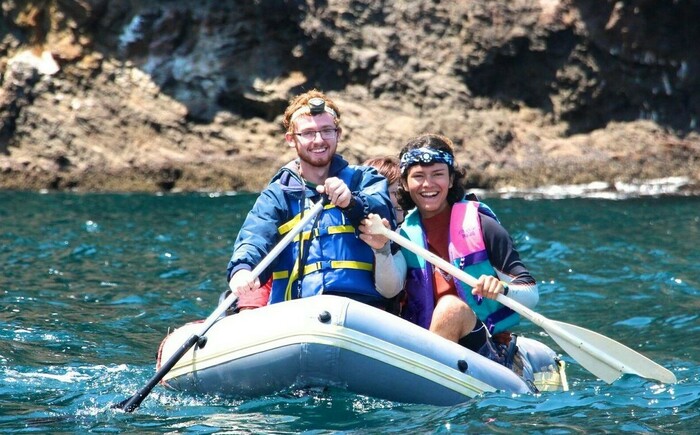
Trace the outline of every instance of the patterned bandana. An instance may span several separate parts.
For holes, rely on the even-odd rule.
[[[437,150],[430,148],[423,147],[408,151],[401,156],[400,168],[401,173],[403,176],[410,166],[417,164],[422,164],[427,165],[437,163],[444,163],[453,168],[454,161],[454,157],[446,151],[441,150]]]

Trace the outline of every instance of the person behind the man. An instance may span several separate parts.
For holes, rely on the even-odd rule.
[[[393,207],[397,223],[398,226],[404,221],[404,211],[398,203],[398,190],[401,173],[398,159],[393,156],[384,156],[367,159],[363,163],[363,165],[375,167],[381,175],[382,175],[387,179],[388,185],[388,191]]]
[[[403,290],[406,277],[406,264],[398,245],[388,243],[369,234],[365,234],[361,224],[359,237],[374,249],[375,255],[375,266],[378,272],[374,275],[377,288],[385,297],[390,298],[391,302],[387,306],[387,311],[399,315],[401,308],[401,302],[404,295]],[[398,159],[392,155],[367,159],[362,165],[375,167],[388,181],[388,190],[398,226],[404,221],[404,211],[398,203],[398,189],[401,173]],[[389,222],[384,219],[384,224],[390,228]]]
[[[386,181],[374,168],[349,165],[336,151],[342,132],[340,124],[340,111],[334,102],[318,90],[311,90],[294,98],[284,113],[285,142],[295,148],[298,158],[281,168],[262,192],[247,216],[237,237],[227,270],[230,289],[242,298],[254,292],[272,276],[272,287],[269,298],[269,304],[323,293],[341,295],[377,306],[383,306],[387,300],[374,288],[374,251],[356,235],[360,220],[370,213],[375,213],[394,222]],[[297,237],[259,277],[254,277],[252,271],[286,233],[292,229],[302,214],[320,200],[323,193],[330,203],[304,230],[302,238]]]

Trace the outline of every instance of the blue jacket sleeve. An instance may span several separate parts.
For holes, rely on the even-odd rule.
[[[244,221],[236,239],[232,255],[227,268],[227,281],[237,271],[241,269],[253,270],[270,251],[279,239],[278,227],[284,222],[286,214],[286,206],[283,195],[276,195],[273,188],[269,186],[260,195]],[[261,284],[265,282],[270,278],[272,268],[269,268],[259,276]]]
[[[350,186],[353,198],[351,205],[344,210],[345,214],[355,226],[359,226],[360,221],[370,213],[374,213],[388,220],[393,228],[397,227],[390,198],[388,192],[388,184],[386,178],[379,174],[374,168],[363,166],[358,166],[357,170],[361,172],[361,178],[357,186]]]

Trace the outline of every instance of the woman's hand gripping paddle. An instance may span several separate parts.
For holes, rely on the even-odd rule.
[[[496,300],[509,307],[542,328],[560,345],[562,349],[589,371],[607,383],[612,383],[625,373],[632,374],[669,384],[678,382],[672,372],[626,346],[605,336],[578,326],[548,319],[501,293]],[[472,287],[476,285],[477,279],[473,277],[431,252],[419,246],[395,232],[385,228],[378,216],[370,215],[369,231],[373,234],[382,235],[393,241]]]
[[[233,291],[204,322],[198,332],[192,335],[161,367],[145,386],[132,396],[118,404],[111,407],[121,409],[127,412],[131,412],[135,410],[152,390],[187,352],[191,348],[196,344],[236,300],[238,297]],[[254,269],[252,272],[253,278],[258,277],[304,228],[324,207],[323,201],[319,201],[308,212],[285,236]]]

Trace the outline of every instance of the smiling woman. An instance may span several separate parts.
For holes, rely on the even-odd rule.
[[[402,316],[415,323],[507,366],[511,365],[517,354],[516,338],[508,331],[519,322],[519,314],[496,301],[500,294],[510,294],[521,303],[531,308],[538,302],[537,284],[521,261],[509,235],[490,208],[472,197],[466,198],[462,182],[465,173],[455,167],[453,145],[449,138],[435,134],[425,134],[409,140],[400,153],[401,186],[399,192],[401,206],[410,211],[401,227],[402,235],[441,258],[459,266],[461,270],[480,277],[473,288],[430,264],[410,250],[401,248],[408,266],[407,283],[407,301]]]
[[[414,208],[419,202],[423,203],[422,199],[426,199],[426,208],[419,207],[422,215],[428,214],[433,215],[443,210],[449,204],[461,200],[464,194],[464,189],[460,187],[464,173],[454,167],[454,154],[452,142],[447,137],[436,135],[424,135],[410,141],[400,153],[400,170],[403,181],[400,186],[399,193],[401,205],[407,210]],[[453,191],[452,186],[457,186]]]
[[[453,184],[453,175],[450,173],[448,165],[444,163],[435,163],[425,166],[414,166],[409,172],[406,177],[406,189],[424,218],[430,218],[437,215],[449,205],[446,199],[449,190]]]

